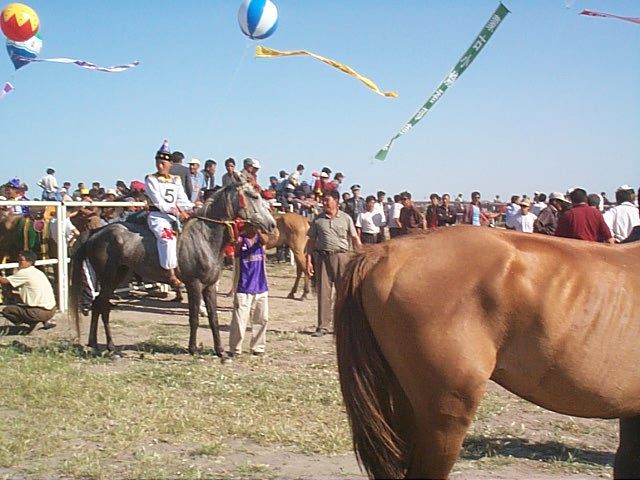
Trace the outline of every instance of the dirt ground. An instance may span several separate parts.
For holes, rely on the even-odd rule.
[[[552,413],[519,399],[495,384],[490,383],[486,413],[479,416],[469,433],[463,453],[452,474],[455,479],[490,478],[533,478],[537,479],[568,478],[576,479],[611,476],[614,454],[617,443],[617,422],[574,418]],[[267,360],[271,357],[275,367],[291,362],[318,364],[336,362],[332,335],[312,339],[308,334],[314,331],[316,319],[315,295],[306,301],[286,299],[293,282],[294,268],[284,264],[269,264],[270,309]],[[188,337],[187,303],[176,304],[169,298],[157,298],[144,294],[136,294],[132,297],[116,301],[112,317],[114,341],[121,348],[122,358],[100,368],[115,369],[125,368],[130,359],[140,354],[133,346],[157,335],[163,328],[171,326],[183,332],[184,351],[167,352],[166,355],[185,356]],[[278,478],[364,478],[352,453],[334,456],[304,455],[284,448],[259,446],[238,439],[225,443],[222,455],[216,462],[240,465],[269,465]],[[69,338],[74,333],[66,319],[58,318],[58,328],[48,331],[35,331],[29,336],[31,341]],[[280,342],[269,342],[278,334],[296,332],[304,339],[305,349],[301,352],[278,351]],[[228,345],[228,326],[231,314],[231,298],[219,294],[219,311],[224,346]],[[204,317],[198,332],[198,341],[204,349],[210,349],[213,341]],[[221,292],[228,291],[230,283],[230,271],[225,271],[220,287]],[[0,469],[0,477],[11,476],[11,472]],[[11,336],[0,337],[2,343],[11,342]],[[98,338],[104,342],[101,325]],[[224,368],[239,368],[234,363]]]

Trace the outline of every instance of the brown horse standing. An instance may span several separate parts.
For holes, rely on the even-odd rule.
[[[349,265],[337,300],[335,333],[341,386],[352,429],[355,452],[371,477],[447,478],[458,456],[469,425],[491,379],[517,395],[547,409],[570,415],[595,418],[622,418],[620,446],[616,455],[614,474],[619,477],[640,477],[640,416],[640,389],[640,244],[610,246],[551,237],[461,226],[375,245],[358,254]]]
[[[310,292],[309,283],[309,278],[306,272],[306,263],[305,250],[308,237],[307,233],[310,227],[309,220],[305,217],[296,213],[289,212],[275,217],[278,233],[277,237],[272,240],[270,236],[269,242],[266,247],[268,249],[278,247],[285,245],[291,249],[296,263],[296,279],[288,298],[294,299],[300,282],[301,276],[304,275],[304,281],[303,294],[299,300],[305,300]]]

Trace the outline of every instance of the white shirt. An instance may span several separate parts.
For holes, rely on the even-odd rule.
[[[533,233],[534,222],[537,218],[537,216],[530,212],[523,216],[521,211],[514,215],[512,222],[513,228],[517,231],[527,233]]]
[[[547,204],[544,202],[535,202],[531,207],[531,213],[532,213],[537,216],[539,215],[541,211],[547,207]]]
[[[160,212],[173,217],[171,213],[173,208],[177,207],[181,209],[192,209],[194,205],[187,196],[182,185],[180,177],[173,175],[167,177],[161,177],[157,174],[150,174],[145,177],[146,195],[149,199],[151,204],[157,208]]]
[[[376,218],[376,221],[377,225],[382,227],[386,226],[387,221],[386,223],[385,205],[375,201],[374,205],[373,212],[372,212]]]
[[[366,211],[358,214],[355,226],[361,229],[363,233],[372,234],[378,234],[380,231],[381,220],[382,216],[378,213],[376,213],[375,209],[371,212]]]
[[[388,212],[387,223],[388,228],[400,228],[400,225],[398,221],[403,206],[401,203],[395,202],[391,207]]]
[[[505,214],[505,225],[509,228],[515,228],[514,222],[515,218],[520,212],[520,206],[515,203],[511,203],[506,207]]]
[[[56,306],[55,296],[51,284],[45,274],[34,266],[31,266],[26,268],[20,269],[13,275],[6,277],[12,287],[17,289],[22,300],[28,307],[38,307],[50,310]]]
[[[630,202],[623,202],[623,203],[612,208],[603,214],[604,219],[611,231],[616,242],[620,242],[628,237],[634,227],[640,225],[640,215],[637,207]]]
[[[55,178],[52,174],[48,174],[41,178],[37,185],[41,187],[45,192],[51,193],[55,192],[58,188],[57,180]]]

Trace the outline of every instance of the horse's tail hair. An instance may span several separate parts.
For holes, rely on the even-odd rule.
[[[71,267],[71,282],[69,300],[70,314],[75,326],[78,342],[81,342],[81,332],[80,305],[83,287],[83,265],[87,257],[89,232],[82,234],[75,244],[73,248]]]
[[[362,281],[378,261],[377,256],[369,254],[359,253],[348,265],[339,287],[335,308],[335,336],[340,384],[352,431],[353,445],[358,461],[372,478],[403,478],[407,469],[410,453],[407,429],[401,429],[402,417],[401,407],[409,404],[380,348],[367,319],[362,303]]]

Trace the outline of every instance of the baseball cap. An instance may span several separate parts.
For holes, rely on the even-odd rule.
[[[359,184],[355,184],[351,186],[351,190],[353,191],[362,189],[361,188],[361,186]]]
[[[200,160],[196,158],[192,158],[189,162],[189,164],[195,164],[199,166],[200,164]]]
[[[259,169],[261,168],[260,162],[258,160],[254,159],[253,159],[251,164],[254,168]]]

